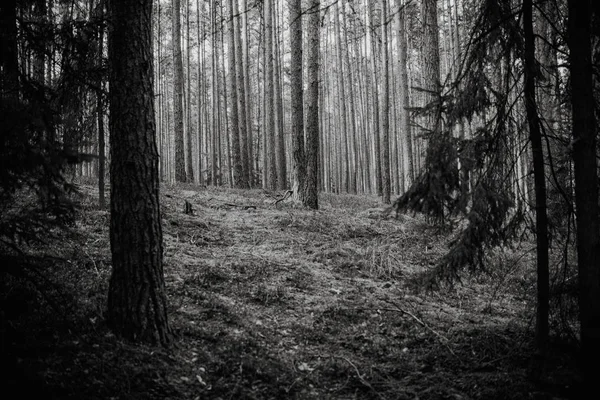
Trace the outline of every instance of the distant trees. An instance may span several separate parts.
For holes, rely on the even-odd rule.
[[[112,256],[112,269],[108,297],[108,324],[117,334],[132,340],[140,340],[157,344],[168,344],[172,338],[167,316],[167,305],[163,273],[163,249],[159,199],[159,181],[154,108],[153,74],[151,24],[153,0],[120,0],[108,2],[111,25],[109,36],[110,93],[111,189],[111,210],[110,237]]]

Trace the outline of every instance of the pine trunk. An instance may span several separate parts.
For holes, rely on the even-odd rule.
[[[181,23],[180,0],[173,0],[173,12],[172,16],[173,34],[173,53],[174,79],[173,90],[174,112],[175,155],[175,180],[178,182],[186,182],[186,171],[184,147],[184,127],[183,104],[183,63],[181,45]]]
[[[159,198],[158,155],[155,138],[154,99],[152,81],[153,75],[151,26],[152,10],[152,0],[121,0],[108,2],[112,24],[109,36],[110,94],[111,188],[111,209],[110,238],[112,254],[112,269],[108,297],[108,324],[115,333],[127,339],[165,345],[171,341],[171,331],[167,318],[167,304],[163,272],[163,250]]]
[[[303,59],[302,36],[302,0],[290,0],[289,5],[290,31],[291,65],[290,81],[291,91],[291,121],[293,168],[293,192],[294,200],[302,202],[302,197],[303,193],[300,189],[304,187],[304,181],[306,178],[306,164],[304,148],[304,118],[303,95]]]
[[[313,209],[318,209],[319,150],[319,63],[320,41],[320,0],[312,0],[310,4],[307,28],[307,75],[308,85],[306,93],[306,104],[307,108],[306,119],[306,140],[307,146],[306,150],[307,166],[304,195],[304,205]]]

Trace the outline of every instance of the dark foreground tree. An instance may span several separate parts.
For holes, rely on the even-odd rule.
[[[108,297],[108,323],[115,333],[125,338],[165,345],[171,340],[171,332],[167,318],[167,306],[163,273],[163,258],[162,235],[160,220],[158,159],[154,112],[152,46],[151,38],[152,0],[113,0],[108,2],[112,28],[109,32],[110,100],[111,186],[111,211],[110,238],[113,264]]]
[[[549,249],[545,165],[542,138],[538,108],[535,96],[535,76],[536,72],[535,47],[535,40],[533,28],[533,0],[523,0],[524,42],[524,89],[525,105],[528,124],[532,155],[535,193],[535,216],[537,267],[537,304],[536,327],[536,340],[538,349],[541,353],[545,353],[549,334]]]
[[[568,41],[570,54],[573,133],[573,150],[575,181],[579,291],[580,324],[582,364],[586,386],[590,389],[596,389],[598,376],[600,376],[600,265],[600,229],[598,199],[598,183],[596,153],[596,122],[594,108],[592,52],[591,47],[591,0],[568,1],[569,13]]]

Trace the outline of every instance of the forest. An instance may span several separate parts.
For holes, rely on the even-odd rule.
[[[4,398],[112,399],[592,399],[600,373],[600,145],[600,1],[589,0],[1,0],[0,5],[0,364]]]

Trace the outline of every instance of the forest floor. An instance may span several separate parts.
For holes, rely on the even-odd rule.
[[[419,273],[430,269],[445,252],[451,236],[429,225],[419,216],[385,214],[376,197],[321,194],[319,211],[305,210],[264,191],[203,188],[186,185],[161,189],[165,251],[165,275],[171,324],[176,336],[170,349],[148,347],[119,340],[105,327],[104,314],[110,272],[109,213],[97,207],[97,191],[85,186],[81,217],[68,235],[31,252],[56,257],[39,271],[49,279],[40,295],[34,288],[2,299],[23,304],[8,328],[15,369],[1,378],[8,381],[4,394],[14,388],[19,398],[42,393],[44,398],[69,399],[535,399],[577,398],[572,387],[578,381],[571,349],[553,349],[542,370],[537,367],[533,341],[534,268],[532,251],[506,249],[493,253],[488,274],[475,278],[464,277],[462,284],[427,293],[412,291],[410,283]],[[185,200],[191,204],[195,215],[184,214]]]

